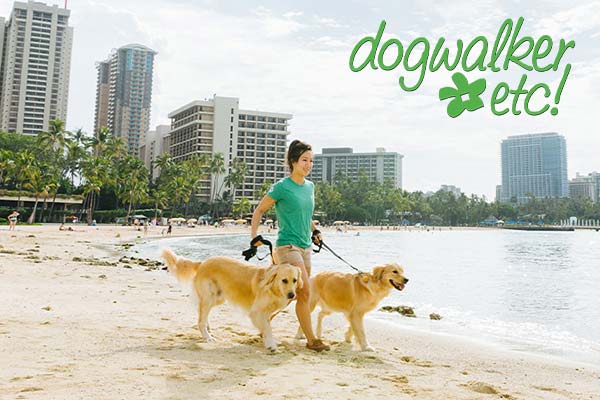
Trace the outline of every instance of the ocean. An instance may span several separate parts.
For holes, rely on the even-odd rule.
[[[431,230],[369,231],[324,232],[324,241],[338,254],[361,270],[368,271],[374,266],[392,262],[400,264],[410,280],[403,292],[394,291],[379,305],[406,305],[414,308],[417,319],[375,310],[367,316],[407,328],[439,334],[463,337],[507,349],[600,365],[600,233],[595,231],[555,232],[526,232],[494,229],[484,230]],[[241,251],[248,247],[249,234],[241,235],[216,235],[188,238],[171,238],[148,242],[135,248],[139,256],[156,258],[161,247],[169,246],[179,255],[201,260],[213,255],[228,255],[242,260]],[[326,270],[353,272],[350,268],[325,250],[312,255],[313,274]],[[440,321],[429,320],[429,313],[438,313],[443,317]],[[260,247],[259,255],[267,255],[267,247]],[[266,238],[275,242],[276,236],[266,234]],[[260,264],[267,264],[268,258],[262,261],[252,260]]]

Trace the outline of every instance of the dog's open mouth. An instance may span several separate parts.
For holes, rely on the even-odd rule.
[[[390,279],[389,281],[392,286],[396,289],[400,291],[404,289],[405,285],[402,283],[398,283]]]

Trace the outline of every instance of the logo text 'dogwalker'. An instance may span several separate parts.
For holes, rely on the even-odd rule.
[[[372,69],[393,70],[401,65],[408,72],[416,71],[418,76],[412,85],[404,75],[400,76],[398,81],[401,89],[408,92],[417,90],[421,86],[427,71],[434,72],[442,68],[452,72],[459,66],[466,73],[476,70],[497,72],[506,71],[509,67],[538,72],[557,71],[564,56],[569,48],[575,48],[575,41],[559,40],[557,54],[550,55],[555,43],[549,35],[543,35],[536,40],[529,36],[518,37],[524,20],[521,16],[514,25],[513,19],[507,19],[501,24],[492,46],[485,36],[477,36],[464,47],[462,39],[457,40],[453,56],[443,37],[439,38],[433,49],[426,37],[417,37],[405,48],[399,39],[393,38],[381,43],[386,24],[385,20],[381,21],[376,37],[366,36],[355,45],[350,56],[349,65],[353,72],[362,71],[368,64]],[[557,115],[560,98],[571,69],[571,64],[566,64],[560,81],[554,93],[548,84],[540,82],[526,89],[527,72],[523,73],[516,88],[511,88],[507,82],[500,82],[493,90],[490,99],[490,107],[493,114],[504,115],[510,112],[515,115],[521,115],[520,99],[526,114],[536,116],[549,112],[553,115]],[[447,112],[449,116],[455,118],[465,111],[474,111],[485,106],[480,96],[486,89],[486,80],[483,78],[470,82],[462,72],[455,72],[452,77],[454,87],[444,87],[439,90],[439,100],[453,99],[448,103]],[[546,99],[542,108],[532,109],[530,105],[533,96],[542,96]],[[362,48],[364,53],[369,52],[364,59],[358,59],[357,54]]]

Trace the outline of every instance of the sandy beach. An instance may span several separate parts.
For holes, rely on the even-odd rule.
[[[20,226],[10,233],[7,226],[0,226],[0,399],[15,399],[318,399],[600,399],[600,367],[504,350],[464,339],[393,327],[370,319],[366,321],[367,334],[376,352],[359,352],[357,346],[343,343],[345,324],[339,315],[326,320],[325,339],[333,345],[331,351],[318,354],[304,348],[305,342],[293,339],[297,325],[293,307],[289,307],[273,320],[274,334],[282,343],[278,352],[270,353],[264,349],[256,330],[242,313],[226,305],[212,310],[211,326],[217,342],[204,344],[196,328],[196,314],[187,289],[159,267],[121,259],[131,244],[160,238],[160,228],[151,228],[147,237],[130,227],[110,226],[77,226],[75,231],[58,231],[58,225]],[[249,232],[243,228],[176,228],[173,236]]]

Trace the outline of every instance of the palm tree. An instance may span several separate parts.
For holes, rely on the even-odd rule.
[[[235,201],[235,202],[233,206],[233,213],[238,215],[241,219],[244,215],[249,213],[251,209],[251,204],[248,198],[244,197],[242,197]]]
[[[169,198],[167,192],[163,190],[156,188],[152,193],[151,198],[155,208],[154,213],[154,219],[157,220],[158,212],[159,207],[161,210],[161,215],[162,213],[162,209],[166,208],[168,206],[168,202]]]
[[[5,180],[9,180],[9,176],[10,177],[15,164],[14,159],[15,156],[13,152],[9,150],[0,149],[0,184]]]
[[[91,224],[94,207],[94,197],[99,194],[104,184],[111,184],[110,169],[110,161],[105,158],[89,155],[82,162],[82,177],[84,182],[83,187],[83,193],[85,196],[84,206],[87,204],[87,220],[88,224]],[[80,214],[80,218],[83,211],[83,205]]]
[[[120,186],[118,189],[118,194],[122,201],[128,203],[127,220],[135,203],[147,200],[148,195],[148,171],[143,162],[139,159],[130,155],[125,154],[123,158],[115,170],[115,174]]]
[[[25,187],[32,190],[35,194],[35,201],[32,213],[28,219],[27,223],[31,224],[35,222],[37,208],[39,200],[40,195],[46,198],[50,189],[49,176],[44,174],[41,170],[37,165],[33,165],[30,171],[29,176],[28,182],[24,184],[24,188]]]
[[[213,189],[211,195],[211,203],[215,200],[217,196],[217,187],[216,187],[218,176],[224,173],[225,169],[224,158],[222,153],[215,153],[212,158],[209,165],[209,171],[212,176],[212,183],[213,181],[212,187]]]
[[[37,142],[43,147],[50,148],[55,151],[55,154],[62,154],[62,148],[64,145],[66,138],[66,133],[64,129],[64,121],[57,119],[50,121],[49,128],[47,132],[40,132],[37,137]]]
[[[106,147],[107,142],[111,134],[111,133],[107,127],[101,127],[96,136],[92,138],[90,142],[92,147],[93,154],[97,156],[101,155]]]
[[[21,152],[16,154],[14,167],[12,173],[13,171],[13,178],[16,184],[18,194],[17,207],[21,206],[20,205],[20,201],[23,184],[29,177],[32,173],[33,168],[35,163],[35,157],[33,153],[29,150],[25,150]]]
[[[231,197],[235,197],[235,192],[236,188],[242,185],[246,177],[248,167],[246,163],[237,157],[233,159],[231,171],[225,179],[224,181],[224,185],[230,188]]]
[[[164,152],[160,155],[159,155],[153,163],[155,168],[159,168],[159,177],[163,175],[163,174],[168,175],[173,165],[173,161],[171,156],[168,152]]]
[[[174,200],[174,204],[180,204],[185,201],[188,201],[192,191],[189,181],[185,179],[183,175],[177,175],[172,179],[167,187],[169,192],[171,193]],[[173,210],[175,209],[175,206],[172,206]]]

